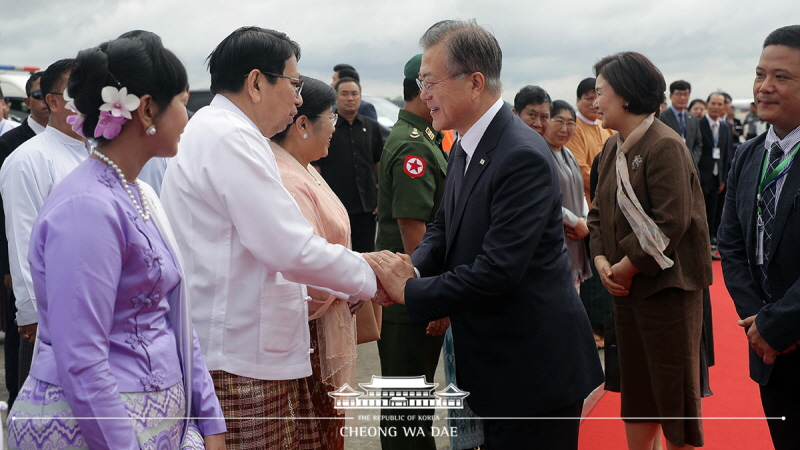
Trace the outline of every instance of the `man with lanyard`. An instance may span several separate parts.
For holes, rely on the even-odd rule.
[[[660,116],[660,120],[669,126],[674,130],[681,135],[691,155],[696,169],[702,153],[702,141],[699,126],[699,119],[687,111],[687,107],[691,92],[691,87],[690,83],[684,80],[678,80],[670,83],[670,98],[671,106],[663,111]]]
[[[698,174],[703,192],[712,247],[711,251],[713,259],[719,259],[714,248],[716,242],[717,230],[719,223],[717,212],[718,203],[723,200],[719,196],[725,189],[726,177],[733,152],[733,136],[731,127],[724,119],[724,96],[720,93],[711,93],[708,98],[708,113],[700,122],[700,131],[702,138],[702,150],[697,164]]]
[[[753,380],[759,383],[762,403],[776,450],[795,449],[800,438],[800,354],[796,347],[800,338],[800,262],[797,257],[800,246],[795,234],[800,227],[800,165],[793,164],[800,144],[800,24],[776,29],[766,38],[756,72],[754,95],[759,117],[772,125],[768,131],[740,146],[735,156],[729,176],[726,203],[719,232],[719,245],[725,282],[741,318],[738,324],[745,329],[750,346],[750,373]]]

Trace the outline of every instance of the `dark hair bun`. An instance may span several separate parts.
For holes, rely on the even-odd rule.
[[[170,105],[174,97],[188,88],[188,79],[184,66],[173,53],[163,47],[160,37],[152,32],[136,30],[124,34],[117,39],[106,42],[97,47],[80,51],[68,83],[68,95],[74,99],[76,108],[85,116],[82,131],[85,137],[92,137],[100,116],[100,106],[104,103],[101,92],[104,87],[112,86],[118,89],[126,88],[128,93],[141,97],[149,94],[162,111]],[[97,141],[103,141],[104,137],[98,137]]]

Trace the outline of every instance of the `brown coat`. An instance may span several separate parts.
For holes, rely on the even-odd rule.
[[[609,138],[600,157],[598,170],[599,178],[596,195],[588,217],[592,258],[603,254],[613,266],[626,255],[640,272],[633,279],[630,296],[636,298],[646,298],[666,288],[674,287],[689,291],[699,290],[709,286],[712,280],[710,245],[703,195],[692,160],[680,136],[659,120],[655,120],[638,143],[631,147],[626,156],[632,187],[644,210],[671,241],[663,253],[674,261],[673,267],[662,270],[653,257],[644,252],[616,200],[616,175],[615,168],[618,134]]]

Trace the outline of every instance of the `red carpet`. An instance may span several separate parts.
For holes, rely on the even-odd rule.
[[[746,338],[742,330],[736,323],[738,317],[724,284],[719,261],[713,263],[714,283],[711,288],[716,364],[710,368],[710,386],[715,395],[703,399],[703,422],[706,444],[702,449],[713,450],[773,450],[760,400],[757,384],[749,378],[747,355],[748,348]],[[579,450],[623,450],[627,448],[623,423],[619,418],[620,399],[618,393],[606,392],[581,425]]]

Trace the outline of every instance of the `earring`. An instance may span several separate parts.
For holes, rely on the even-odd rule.
[[[303,139],[307,139],[308,138],[308,134],[306,133],[303,134]]]
[[[156,134],[156,129],[154,125],[150,125],[146,130],[146,134],[149,136],[152,136]]]

